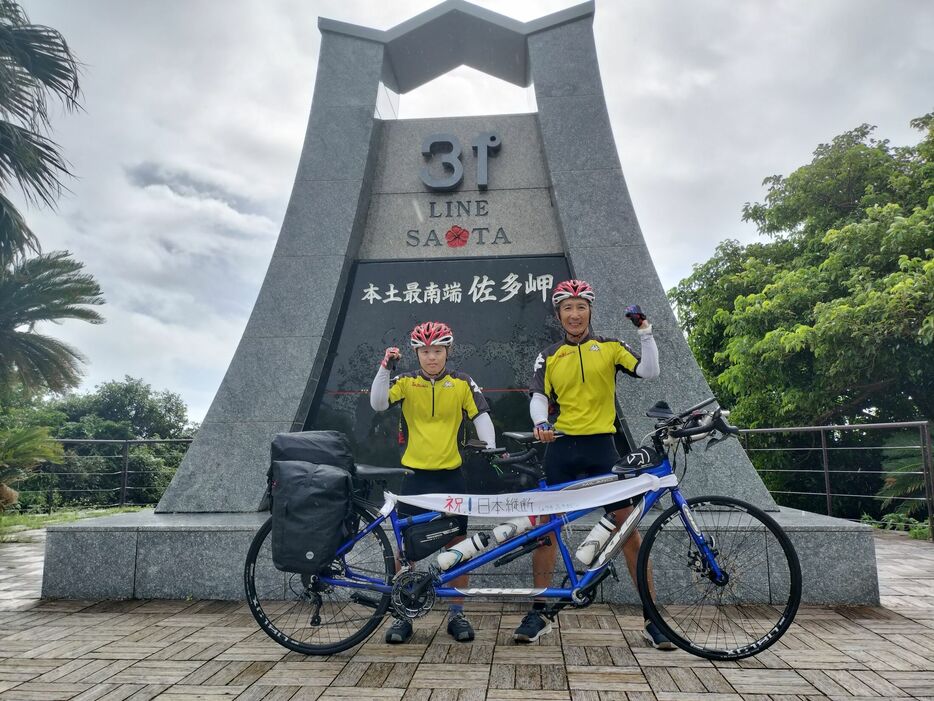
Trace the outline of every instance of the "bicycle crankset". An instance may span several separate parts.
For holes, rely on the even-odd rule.
[[[619,578],[614,563],[610,562],[595,580],[586,588],[575,589],[572,594],[573,605],[577,608],[584,608],[591,605],[596,600],[598,586],[606,579],[611,576],[619,583]],[[564,581],[568,581],[567,575]]]
[[[433,577],[432,573],[407,571],[399,573],[395,578],[391,595],[391,604],[394,611],[397,615],[409,619],[417,618],[425,615],[430,611],[436,600],[436,594],[432,584]]]

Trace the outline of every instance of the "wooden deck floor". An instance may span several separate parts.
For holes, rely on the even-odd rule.
[[[682,652],[653,651],[640,638],[641,617],[634,608],[601,606],[561,613],[557,631],[531,646],[515,646],[510,635],[522,616],[518,608],[498,605],[469,608],[478,639],[470,644],[455,644],[445,634],[440,613],[418,620],[414,639],[404,646],[385,646],[378,637],[342,655],[312,659],[283,650],[258,630],[244,604],[207,601],[39,601],[42,559],[41,532],[29,543],[0,543],[0,701],[147,701],[151,699],[310,701],[317,699],[418,699],[424,701],[567,700],[584,701],[754,701],[808,699],[934,699],[934,545],[880,532],[876,539],[883,607],[802,608],[790,632],[772,649],[741,663],[712,663]]]

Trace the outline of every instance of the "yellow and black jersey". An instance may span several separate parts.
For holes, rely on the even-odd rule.
[[[416,469],[452,469],[460,467],[462,460],[456,443],[464,415],[472,421],[481,413],[488,412],[489,407],[479,388],[470,376],[459,372],[446,370],[441,376],[433,380],[420,371],[401,374],[393,379],[389,392],[390,404],[402,403],[402,428],[406,446],[401,462],[403,466]]]
[[[547,348],[536,357],[530,392],[544,394],[556,409],[557,415],[554,426],[557,430],[573,435],[613,434],[616,430],[615,381],[618,370],[635,377],[640,358],[634,350],[620,340],[594,336],[589,336],[576,345],[564,340]]]

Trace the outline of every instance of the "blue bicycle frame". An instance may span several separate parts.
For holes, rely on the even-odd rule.
[[[486,551],[449,570],[438,574],[435,587],[436,596],[444,598],[499,595],[529,595],[546,598],[575,600],[575,593],[593,584],[609,564],[609,560],[600,567],[586,571],[580,578],[575,570],[570,552],[561,537],[561,527],[594,512],[595,507],[552,516],[549,521]],[[477,588],[459,589],[447,586],[452,581],[537,539],[550,534],[554,536],[566,570],[569,587],[537,589],[531,588]],[[716,582],[723,582],[724,575],[717,564],[715,556],[690,512],[686,499],[676,486],[644,492],[637,524],[661,497],[668,493],[679,508],[681,520]],[[321,576],[321,581],[333,586],[369,590],[390,593],[393,587],[380,580],[355,571],[345,563],[344,575],[339,578]],[[385,513],[385,506],[376,519],[338,550],[336,556],[340,558],[352,549],[357,542],[389,519],[392,527],[398,552],[403,552],[401,519],[394,508]],[[549,486],[542,480],[538,489],[528,491],[556,491],[595,481],[603,477],[619,477],[608,473],[579,480]],[[639,474],[650,474],[660,478],[674,474],[669,461],[666,456],[659,465],[639,470]],[[405,519],[408,525],[423,524],[444,514],[434,511],[421,514]]]

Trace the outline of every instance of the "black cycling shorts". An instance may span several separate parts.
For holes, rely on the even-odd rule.
[[[462,469],[459,467],[454,469],[431,470],[408,468],[413,470],[414,474],[404,477],[399,493],[401,495],[413,495],[435,493],[468,493],[467,484]],[[406,517],[428,512],[430,510],[399,502],[397,510],[400,517]],[[457,520],[459,528],[458,535],[467,535],[468,516],[454,516]]]
[[[596,434],[579,436],[565,435],[548,444],[544,455],[544,470],[547,484],[553,485],[608,473],[619,458],[613,434]],[[609,512],[634,505],[639,499],[634,497],[607,505],[604,511]]]

